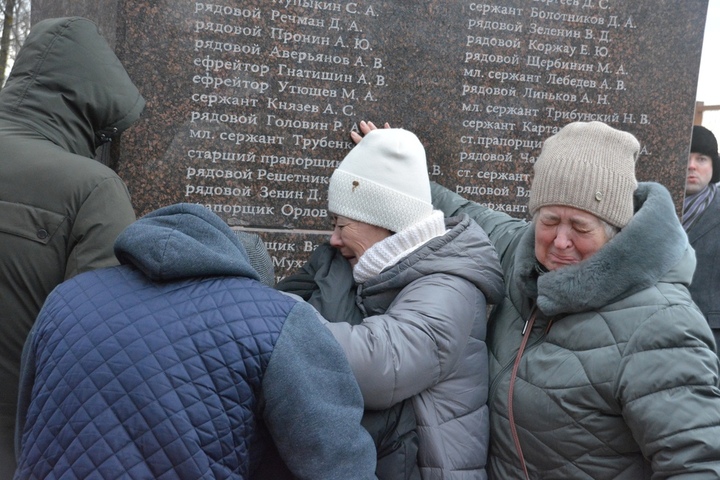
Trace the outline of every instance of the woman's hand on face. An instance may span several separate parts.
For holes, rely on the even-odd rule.
[[[361,136],[358,132],[352,131],[351,134],[351,138],[355,144],[358,144],[367,133],[378,128],[376,125],[371,122],[361,121],[359,124],[359,128],[362,133]],[[382,128],[391,128],[388,122],[386,122]]]

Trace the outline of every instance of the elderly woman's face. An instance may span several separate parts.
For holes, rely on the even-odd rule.
[[[535,252],[537,260],[550,271],[569,265],[581,262],[595,253],[609,241],[604,225],[596,216],[581,210],[564,206],[546,206],[540,208],[536,216],[535,229]]]
[[[391,232],[384,228],[357,221],[352,220],[342,216],[333,216],[333,233],[330,240],[330,244],[337,249],[350,263],[354,267],[364,252],[378,242],[390,236]]]

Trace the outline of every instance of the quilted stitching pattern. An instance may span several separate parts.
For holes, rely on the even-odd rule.
[[[141,274],[125,266],[81,275],[58,289],[46,306],[36,338],[37,375],[22,444],[29,445],[21,462],[29,476],[43,478],[49,475],[66,478],[224,478],[233,475],[245,478],[256,450],[260,427],[254,417],[263,375],[283,323],[294,301],[251,280],[230,277],[157,284],[147,282]]]

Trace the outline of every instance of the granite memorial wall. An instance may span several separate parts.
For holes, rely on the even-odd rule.
[[[170,203],[191,202],[209,206],[233,227],[259,232],[273,258],[278,279],[294,271],[329,234],[330,219],[326,213],[327,184],[331,173],[352,146],[349,135],[361,119],[412,129],[426,146],[430,178],[471,199],[525,218],[533,164],[545,139],[571,120],[599,120],[635,134],[643,145],[637,168],[639,180],[660,181],[670,189],[680,213],[708,0],[587,0],[387,1],[249,0],[212,3],[177,0],[32,0],[33,23],[47,17],[83,15],[97,22],[148,102],[144,116],[112,146],[113,164],[130,189],[138,216]]]

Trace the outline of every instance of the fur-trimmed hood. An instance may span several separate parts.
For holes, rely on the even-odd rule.
[[[515,270],[517,274],[513,280],[524,294],[536,300],[538,308],[546,315],[553,315],[595,310],[622,299],[662,281],[671,281],[689,285],[695,268],[695,256],[677,216],[670,194],[661,184],[641,182],[634,195],[635,213],[630,223],[594,255],[582,262],[537,276],[536,268],[537,262],[534,251],[535,228],[532,224],[524,233],[515,256]]]

